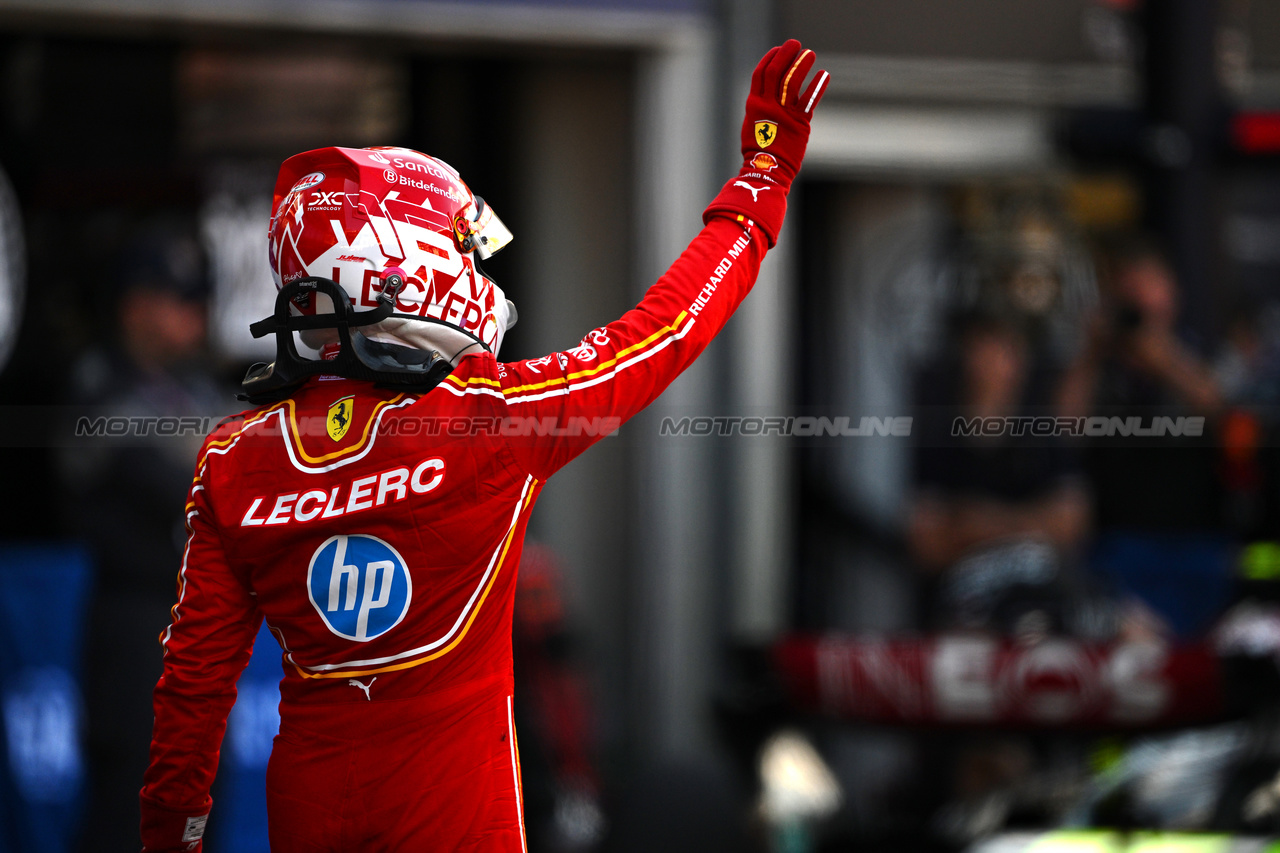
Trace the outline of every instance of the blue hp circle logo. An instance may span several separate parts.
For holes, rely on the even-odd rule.
[[[326,540],[313,555],[308,570],[308,590],[311,603],[332,632],[349,640],[365,642],[382,635],[397,625],[407,613],[412,595],[412,583],[405,561],[393,547],[379,538],[367,535],[338,535]]]

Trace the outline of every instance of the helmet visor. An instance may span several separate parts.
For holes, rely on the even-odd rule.
[[[473,221],[472,228],[476,236],[475,251],[481,260],[486,260],[508,245],[513,238],[512,233],[481,197],[476,197],[477,214]]]

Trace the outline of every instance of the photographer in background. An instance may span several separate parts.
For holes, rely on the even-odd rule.
[[[1114,253],[1103,269],[1103,303],[1089,325],[1089,336],[1075,362],[1066,370],[1057,393],[1058,414],[1073,417],[1139,418],[1143,429],[1151,426],[1155,417],[1205,417],[1201,435],[1120,436],[1088,439],[1084,464],[1093,488],[1098,536],[1092,564],[1114,583],[1149,604],[1178,635],[1191,636],[1202,630],[1226,601],[1228,548],[1224,531],[1221,493],[1212,436],[1224,400],[1209,366],[1177,336],[1178,287],[1165,258],[1149,243],[1135,242]]]
[[[1100,312],[1092,320],[1086,345],[1064,376],[1057,398],[1062,415],[1081,417],[1095,414],[1092,407],[1114,405],[1159,407],[1179,403],[1196,414],[1212,417],[1222,407],[1222,398],[1211,369],[1178,339],[1175,328],[1179,307],[1176,281],[1164,257],[1149,243],[1133,243],[1115,254],[1103,282],[1109,286]]]

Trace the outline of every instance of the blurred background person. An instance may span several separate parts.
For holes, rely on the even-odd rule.
[[[915,492],[907,528],[908,547],[919,565],[935,579],[937,597],[931,602],[932,623],[941,627],[991,627],[1011,633],[1062,628],[1062,604],[1044,596],[1062,584],[1065,567],[1074,565],[1089,532],[1090,502],[1076,459],[1061,437],[1032,436],[1028,427],[1018,436],[1011,425],[1000,435],[957,436],[954,427],[958,419],[1008,419],[1044,411],[1034,406],[1037,396],[1044,401],[1046,376],[1039,370],[1027,335],[1015,316],[991,311],[969,313],[958,320],[955,346],[944,353],[942,367],[923,378],[919,404],[921,432],[915,454]],[[1026,608],[1026,612],[996,614],[993,609],[1016,588],[1032,597],[1007,606]]]
[[[1059,407],[1065,416],[1086,417],[1094,406],[1159,407],[1178,406],[1197,415],[1212,416],[1219,412],[1224,402],[1212,370],[1181,338],[1177,328],[1180,310],[1177,282],[1163,254],[1148,240],[1132,240],[1102,258],[1103,303],[1089,322],[1087,342],[1064,375],[1058,394]]]
[[[1093,555],[1094,567],[1124,590],[1144,600],[1174,632],[1189,637],[1204,629],[1226,603],[1230,588],[1230,555],[1215,439],[1224,400],[1212,370],[1179,335],[1179,287],[1165,258],[1150,242],[1138,240],[1125,243],[1102,259],[1102,302],[1087,326],[1087,338],[1074,362],[1067,367],[1056,395],[1060,414],[1072,417],[1136,418],[1145,429],[1157,417],[1202,418],[1203,433],[1087,441],[1086,468],[1097,501],[1096,520],[1098,532]]]
[[[61,463],[66,502],[62,515],[67,534],[88,544],[97,571],[84,652],[89,802],[82,847],[87,851],[136,851],[139,816],[136,786],[147,764],[152,718],[150,692],[161,671],[161,651],[157,638],[168,622],[185,539],[183,505],[202,432],[159,437],[153,427],[145,434],[99,438],[64,452]],[[87,351],[74,366],[73,402],[106,417],[202,417],[211,425],[236,404],[231,393],[210,374],[205,351],[207,280],[198,243],[175,225],[153,222],[140,226],[114,263],[118,336],[108,348]]]
[[[1029,318],[1006,308],[979,307],[957,316],[951,342],[918,381],[913,495],[906,528],[908,552],[926,576],[923,624],[933,631],[978,631],[1031,646],[1079,629],[1083,585],[1080,558],[1090,530],[1091,502],[1074,453],[1061,436],[1032,434],[1028,425],[1017,431],[1011,419],[1044,414],[1050,388],[1046,362],[1028,333]],[[1014,786],[1027,784],[1037,766],[1034,750],[1026,738],[1018,735],[965,736],[922,752],[924,764],[947,768],[933,791],[940,799],[931,818],[939,834],[959,840],[982,836],[987,821],[1008,819]],[[997,434],[956,434],[960,420],[1007,425]]]

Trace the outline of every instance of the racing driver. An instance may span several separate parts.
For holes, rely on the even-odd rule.
[[[742,132],[743,166],[704,212],[705,227],[635,308],[567,350],[532,360],[502,363],[495,358],[515,310],[477,265],[511,240],[511,233],[446,163],[402,148],[326,148],[296,155],[284,163],[275,187],[268,253],[278,290],[275,313],[250,327],[255,336],[276,335],[277,360],[251,369],[243,387],[254,408],[220,424],[203,444],[185,511],[188,534],[171,625],[163,632],[164,670],[154,692],[155,730],[140,800],[145,851],[200,851],[225,723],[263,618],[283,650],[280,722],[266,777],[270,840],[273,851],[517,851],[525,850],[518,749],[512,717],[511,625],[516,571],[529,514],[546,478],[651,402],[703,351],[753,285],[764,253],[775,243],[828,74],[812,71],[814,54],[792,39],[768,52],[754,71]],[[518,428],[550,421],[556,430]],[[301,356],[297,339],[319,355]]]

